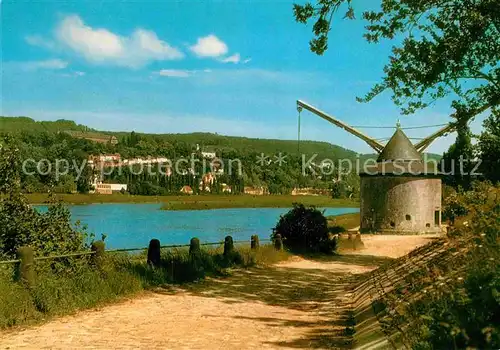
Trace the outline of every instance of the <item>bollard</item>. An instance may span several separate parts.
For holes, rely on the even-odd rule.
[[[151,239],[149,245],[147,255],[147,264],[152,267],[156,267],[160,265],[161,255],[161,245],[159,240],[157,239]]]
[[[190,240],[189,257],[189,272],[192,276],[199,277],[203,272],[203,265],[201,252],[200,245],[200,240],[195,237]]]
[[[361,238],[361,234],[359,232],[355,235],[354,242],[354,249],[364,249],[365,247],[364,243],[363,243]]]
[[[32,287],[35,281],[34,258],[33,248],[26,246],[24,246],[17,249],[17,256],[20,261],[17,268],[16,275],[16,280],[20,281],[28,287]]]
[[[355,243],[353,234],[350,231],[347,235],[346,248],[349,249],[355,250]]]
[[[196,254],[196,255],[200,253],[201,252],[200,247],[200,242],[198,238],[195,237],[190,240],[190,241],[189,255],[191,256]]]
[[[257,235],[252,235],[251,238],[251,249],[254,250],[258,250],[260,245],[259,238],[259,236]]]
[[[277,233],[274,237],[274,246],[276,250],[281,251],[283,247],[283,244],[281,234]]]
[[[95,253],[91,255],[91,264],[95,267],[99,269],[103,268],[105,255],[105,245],[104,241],[93,241],[91,245],[91,251]]]
[[[225,257],[228,257],[234,251],[234,247],[233,238],[230,236],[226,236],[224,242],[224,251],[223,253]]]

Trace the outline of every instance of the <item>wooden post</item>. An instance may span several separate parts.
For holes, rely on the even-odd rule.
[[[260,245],[259,238],[259,236],[257,235],[252,235],[251,238],[251,249],[254,250],[258,250]]]
[[[17,256],[20,261],[17,268],[16,275],[16,280],[20,281],[28,287],[32,287],[35,282],[34,257],[34,253],[32,247],[24,246],[17,249]]]
[[[91,260],[92,265],[100,269],[102,268],[104,264],[105,252],[105,245],[104,241],[93,241],[91,245],[91,251],[93,252]]]
[[[195,237],[190,240],[190,244],[189,253],[190,256],[197,255],[201,252],[200,246],[200,242],[198,238]]]
[[[275,234],[274,239],[274,246],[276,250],[281,251],[283,247],[283,244],[281,234],[277,233],[279,234]]]
[[[229,257],[234,250],[234,246],[233,239],[231,236],[227,236],[225,237],[224,246],[224,251],[223,253],[225,257]]]
[[[159,240],[157,239],[151,239],[149,245],[147,255],[147,264],[152,267],[156,267],[160,265],[161,255],[161,245]]]

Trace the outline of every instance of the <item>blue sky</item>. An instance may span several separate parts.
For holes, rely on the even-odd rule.
[[[312,28],[293,22],[292,1],[229,1],[82,1],[78,2],[64,1],[4,1],[1,6],[2,46],[2,77],[0,114],[12,116],[24,115],[39,120],[69,119],[101,130],[153,132],[160,133],[206,131],[229,135],[270,138],[297,139],[297,115],[295,100],[302,99],[352,125],[394,125],[399,117],[403,126],[446,123],[451,113],[446,100],[413,116],[401,116],[386,93],[367,104],[356,103],[355,97],[364,95],[382,75],[382,70],[391,49],[391,43],[369,44],[362,38],[363,22],[338,19],[334,23],[327,53],[321,57],[308,51]],[[372,151],[365,143],[309,113],[302,112],[302,139],[327,141],[362,153]],[[432,152],[441,153],[455,140],[453,134],[437,141],[428,149]],[[391,129],[362,130],[375,138],[390,137]],[[356,16],[361,19],[361,12],[377,2],[363,0],[356,3]],[[436,129],[407,131],[410,137],[423,137]],[[479,131],[482,118],[473,123],[473,131]]]

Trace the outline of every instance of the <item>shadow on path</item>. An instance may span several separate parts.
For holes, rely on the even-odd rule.
[[[307,313],[313,317],[306,320],[287,320],[271,314],[264,317],[248,317],[247,319],[255,320],[265,323],[271,333],[275,327],[294,327],[307,330],[298,333],[299,337],[292,341],[271,343],[277,347],[302,348],[337,348],[346,349],[351,348],[351,337],[347,335],[345,331],[350,322],[350,292],[348,287],[361,277],[349,273],[348,268],[332,269],[327,266],[332,263],[338,263],[342,266],[349,264],[360,266],[376,266],[388,261],[377,257],[357,255],[347,255],[332,257],[316,257],[314,266],[323,266],[317,262],[325,262],[325,268],[310,268],[308,260],[304,261],[304,268],[290,267],[283,265],[260,267],[243,270],[235,270],[230,277],[222,279],[208,279],[201,282],[182,286],[187,293],[198,296],[218,298],[226,303],[257,302],[291,309]],[[234,316],[234,318],[245,319],[245,316]],[[216,314],[209,317],[218,317]]]

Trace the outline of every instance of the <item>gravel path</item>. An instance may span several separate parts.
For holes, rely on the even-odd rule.
[[[0,333],[0,349],[249,349],[348,348],[349,339],[342,336],[349,298],[345,288],[353,282],[357,274],[369,271],[384,261],[383,257],[372,256],[376,250],[369,248],[378,244],[398,244],[393,237],[382,243],[380,237],[367,240],[367,256],[358,252],[331,260],[309,260],[298,258],[270,267],[235,271],[231,277],[223,279],[212,279],[180,288],[147,293],[135,298],[94,310],[83,311],[71,316],[62,317],[42,325]],[[403,243],[414,247],[426,242],[424,237]]]

